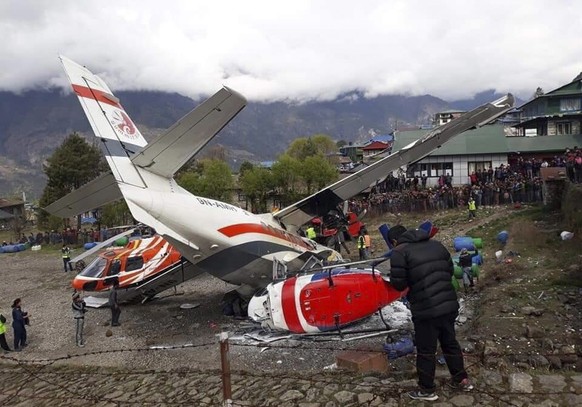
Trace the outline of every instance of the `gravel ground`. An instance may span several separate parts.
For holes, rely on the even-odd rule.
[[[211,344],[203,347],[155,351],[102,353],[63,360],[57,363],[89,366],[93,365],[142,369],[199,368],[213,369],[221,367],[217,335],[222,331],[227,331],[239,338],[254,327],[249,321],[240,321],[222,315],[220,303],[223,295],[234,287],[208,275],[187,282],[177,287],[177,296],[172,289],[162,293],[159,298],[147,304],[122,305],[121,327],[109,328],[110,309],[90,309],[86,315],[85,331],[86,347],[81,349],[75,346],[74,333],[74,322],[70,305],[72,290],[70,286],[73,273],[63,273],[59,253],[45,250],[38,252],[30,251],[1,255],[3,265],[0,273],[3,283],[0,287],[0,311],[10,317],[10,306],[14,298],[20,297],[23,301],[23,309],[31,314],[31,326],[27,329],[30,346],[16,356],[23,359],[46,359],[86,353],[120,349],[141,349],[153,346],[177,346],[187,344]],[[384,338],[380,336],[361,341],[345,342],[332,341],[319,343],[287,340],[272,343],[284,349],[265,349],[254,341],[240,340],[230,342],[231,364],[232,369],[276,371],[317,371],[334,364],[337,350],[363,346],[380,351]],[[361,328],[379,328],[383,326],[379,318],[375,316],[365,321]],[[184,310],[179,307],[185,303],[199,303],[200,307]],[[12,344],[13,336],[10,329],[6,339]],[[106,337],[107,330],[114,332],[112,336]]]

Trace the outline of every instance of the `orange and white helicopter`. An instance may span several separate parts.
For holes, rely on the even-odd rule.
[[[182,257],[178,251],[159,235],[138,237],[130,239],[124,247],[108,247],[108,245],[133,231],[125,233],[115,236],[96,246],[92,249],[71,260],[79,272],[72,281],[72,286],[76,291],[97,292],[109,291],[114,278],[119,282],[119,299],[125,301],[131,301],[135,300],[146,301],[162,291],[175,286],[189,278],[188,274],[192,272],[190,263]],[[98,252],[96,257],[85,266],[84,259]]]
[[[365,168],[276,213],[254,214],[231,204],[193,195],[179,186],[173,178],[175,173],[204,147],[220,130],[244,108],[246,101],[244,97],[231,89],[224,87],[162,134],[148,144],[117,98],[101,78],[69,59],[61,57],[61,61],[103,151],[111,171],[46,207],[49,212],[60,217],[74,216],[123,197],[136,221],[151,227],[181,253],[191,266],[187,279],[206,272],[229,283],[237,285],[240,295],[248,298],[271,283],[280,269],[308,272],[310,268],[321,268],[326,261],[343,262],[341,255],[335,251],[299,235],[298,230],[312,218],[324,215],[402,166],[416,162],[456,135],[491,122],[513,106],[513,98],[510,94],[471,111],[431,132],[397,152],[382,158]],[[347,321],[340,320],[339,326]]]

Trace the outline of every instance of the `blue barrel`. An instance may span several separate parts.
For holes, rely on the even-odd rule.
[[[501,244],[505,245],[507,242],[509,235],[507,231],[502,231],[497,234],[497,239]]]
[[[3,246],[3,252],[6,253],[14,253],[18,251],[17,248],[17,246],[13,245],[5,245],[7,246]]]
[[[94,242],[89,242],[84,244],[84,248],[85,250],[89,250],[96,246],[98,244]]]
[[[3,246],[0,246],[0,254],[3,253],[4,253]]]
[[[24,244],[18,244],[17,246],[17,250],[19,251],[23,251],[26,250],[26,245]]]
[[[481,254],[477,254],[472,257],[472,264],[482,265],[483,261],[482,255]]]
[[[461,236],[459,237],[455,237],[454,239],[454,243],[453,243],[455,251],[460,251],[464,248],[471,251],[475,250],[475,245],[472,238],[467,236]]]

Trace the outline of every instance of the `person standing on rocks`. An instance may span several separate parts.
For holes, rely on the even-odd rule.
[[[417,350],[416,364],[419,389],[408,393],[409,397],[416,400],[437,401],[435,378],[437,339],[440,344],[452,379],[450,386],[454,388],[469,391],[473,389],[464,366],[463,356],[455,334],[454,322],[458,314],[459,306],[456,293],[451,281],[454,269],[450,253],[440,242],[430,239],[428,233],[422,230],[407,230],[404,226],[398,225],[389,230],[388,236],[394,247],[391,257],[390,284],[399,291],[409,290],[407,295],[410,305],[415,332],[415,343]]]
[[[86,312],[86,304],[78,292],[74,292],[72,299],[72,306],[73,316],[75,320],[76,328],[76,345],[80,347],[84,347],[83,331],[84,327],[84,316]]]
[[[112,286],[110,290],[109,297],[109,306],[111,309],[112,318],[111,322],[111,326],[120,326],[119,318],[121,311],[120,307],[119,307],[117,291],[119,286],[119,281],[116,277],[112,282]]]
[[[471,220],[476,217],[476,204],[474,199],[472,196],[469,198],[468,205],[469,221],[473,221]]]
[[[64,268],[64,272],[66,273],[68,271],[73,271],[73,268],[70,255],[71,251],[69,247],[65,245],[64,244],[61,250]]]
[[[25,324],[26,326],[26,320],[29,316],[27,312],[22,311],[21,307],[22,303],[21,299],[17,297],[14,301],[12,305],[12,316],[13,320],[12,324],[14,332],[14,351],[21,351],[23,347],[27,346],[26,339],[27,338]]]

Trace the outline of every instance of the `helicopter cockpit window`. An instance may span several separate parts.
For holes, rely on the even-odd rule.
[[[130,257],[127,259],[126,270],[124,271],[128,272],[141,269],[142,268],[144,263],[143,261],[143,257],[139,256],[135,257]]]
[[[120,260],[117,259],[113,261],[111,267],[109,274],[110,276],[119,274],[119,273],[121,269],[121,264]]]
[[[80,274],[81,276],[90,277],[100,277],[107,265],[107,259],[102,258],[98,257],[86,266],[84,270]]]

